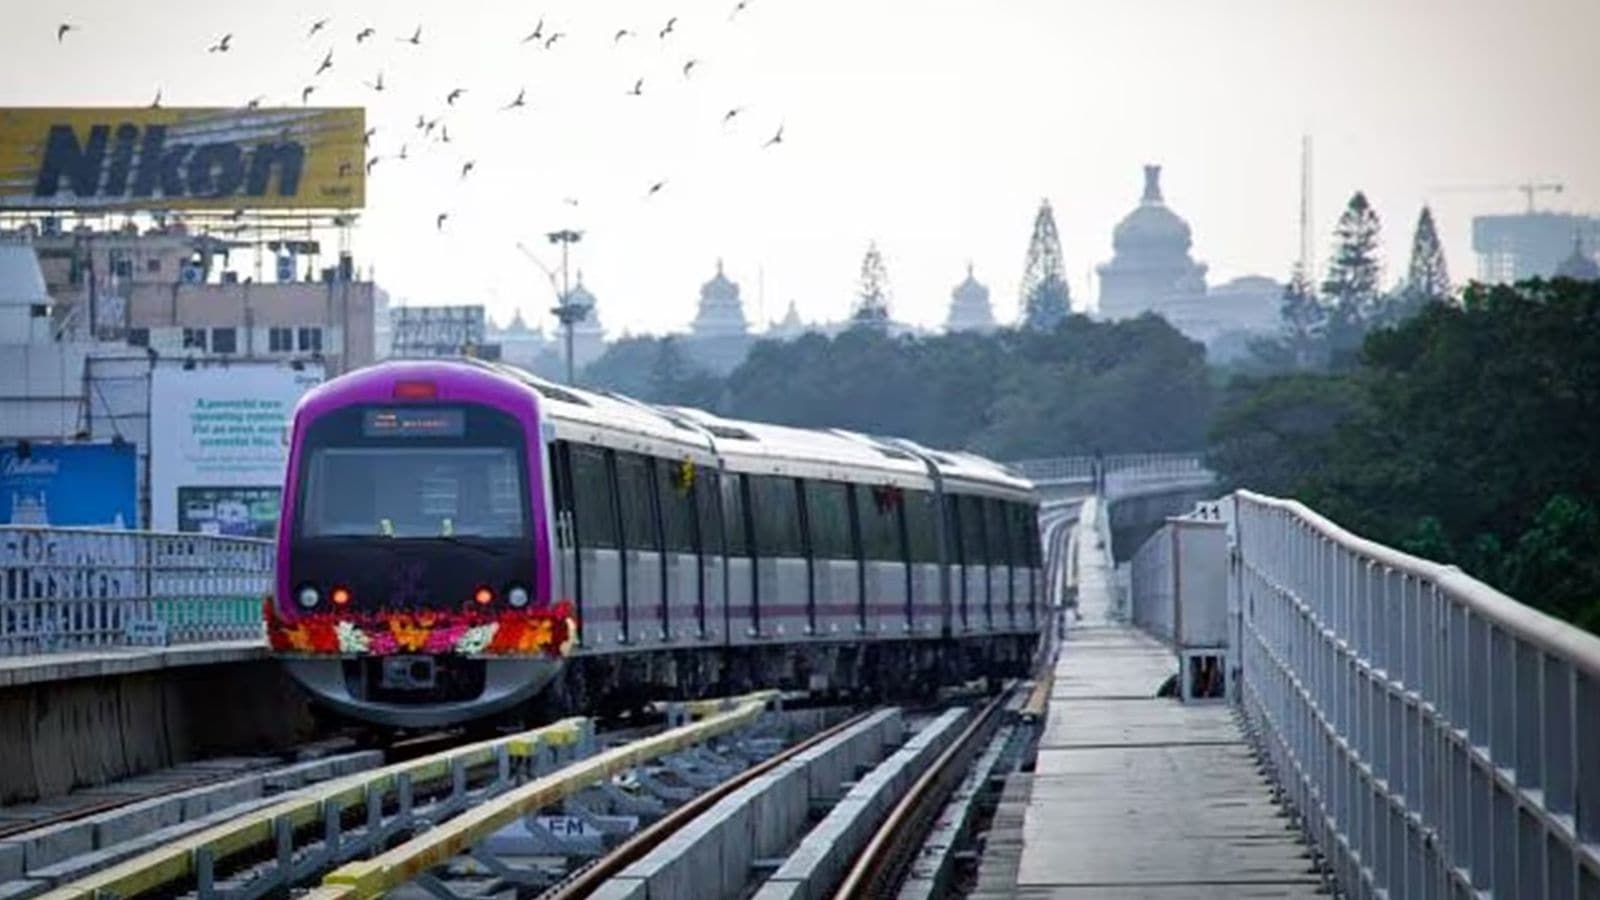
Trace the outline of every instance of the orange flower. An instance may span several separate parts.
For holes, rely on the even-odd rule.
[[[421,649],[427,641],[430,631],[428,627],[414,625],[410,616],[396,616],[389,621],[389,629],[399,646],[406,650],[415,652]]]
[[[313,650],[313,644],[310,634],[304,626],[297,625],[292,627],[282,629],[281,633],[285,642],[290,649],[303,652],[309,652]]]

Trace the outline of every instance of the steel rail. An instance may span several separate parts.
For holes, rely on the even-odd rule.
[[[286,822],[291,829],[298,829],[319,821],[328,805],[343,807],[365,803],[369,793],[386,791],[406,777],[416,784],[447,778],[455,766],[474,767],[493,762],[502,745],[509,756],[528,756],[540,748],[577,744],[589,720],[573,718],[514,735],[486,740],[373,770],[346,776],[286,796],[284,800],[69,883],[41,895],[46,900],[92,900],[113,895],[124,900],[167,887],[197,872],[196,856],[203,851],[220,860],[275,842],[276,822]]]
[[[919,827],[937,813],[946,798],[959,783],[967,767],[998,724],[999,714],[1015,691],[1011,687],[997,695],[918,778],[896,804],[832,895],[835,900],[850,900],[883,896],[891,881],[898,876],[911,844],[927,829]]]
[[[632,836],[609,853],[577,872],[570,878],[540,896],[539,900],[578,900],[589,896],[607,880],[617,875],[725,797],[811,748],[861,722],[874,713],[870,710],[855,715],[836,725],[817,733],[750,767],[691,799]]]
[[[778,694],[768,690],[736,699],[732,708],[694,722],[581,759],[553,772],[520,785],[370,859],[350,862],[325,876],[321,884],[328,888],[349,887],[354,893],[342,895],[346,900],[372,900],[462,853],[528,813],[560,801],[581,790],[642,763],[734,731],[757,717]]]

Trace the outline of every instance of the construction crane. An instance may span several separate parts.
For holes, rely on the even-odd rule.
[[[1519,191],[1524,194],[1527,206],[1527,212],[1531,214],[1536,211],[1535,196],[1540,193],[1560,193],[1564,191],[1564,184],[1556,182],[1539,183],[1535,182],[1526,182],[1519,184],[1449,186],[1432,188],[1429,193],[1450,193]]]

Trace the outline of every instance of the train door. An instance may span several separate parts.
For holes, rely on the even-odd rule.
[[[657,519],[657,501],[654,474],[649,458],[633,453],[615,452],[616,479],[622,531],[623,578],[628,618],[628,639],[634,641],[664,639],[668,626],[663,589],[663,563]]]
[[[939,548],[938,497],[929,491],[907,490],[903,506],[911,571],[911,594],[917,632],[921,634],[948,633],[950,626],[950,611],[944,594]]]
[[[747,475],[749,486],[750,516],[755,532],[755,591],[758,608],[753,626],[760,635],[785,636],[804,633],[809,585],[799,504],[799,480],[787,476]]]
[[[689,640],[698,639],[701,572],[695,537],[696,521],[695,487],[696,467],[689,459],[678,461],[657,459],[655,476],[662,535],[663,634],[666,639]]]
[[[760,629],[759,586],[756,570],[756,546],[751,515],[749,476],[734,472],[726,472],[721,480],[722,510],[727,558],[725,573],[726,581],[725,633],[730,643],[746,642],[754,638]]]
[[[829,635],[836,634],[858,621],[861,596],[861,570],[856,548],[855,529],[851,520],[851,505],[849,485],[839,482],[807,480],[805,484],[805,509],[811,558],[812,630],[808,633]]]
[[[993,619],[997,630],[1009,630],[1013,623],[1011,618],[1013,611],[1010,582],[1009,549],[1006,543],[1006,532],[1003,500],[988,498],[982,501],[988,564],[988,578]]]
[[[910,597],[907,583],[909,571],[905,555],[900,490],[886,485],[856,485],[857,501],[866,576],[867,605],[870,613],[868,630],[886,636],[904,636],[909,622],[907,607]]]
[[[994,596],[989,571],[989,559],[983,498],[968,495],[961,498],[960,509],[965,565],[972,603],[982,606],[981,615],[976,616],[979,631],[992,631],[995,625],[993,603]]]
[[[703,639],[718,639],[725,634],[723,627],[727,585],[727,573],[719,471],[709,466],[697,468],[694,486],[696,501],[696,544],[699,562],[695,619],[699,637]]]
[[[560,441],[558,456],[570,490],[572,539],[575,561],[571,562],[576,605],[579,611],[580,632],[587,647],[596,650],[614,647],[626,634],[626,609],[619,563],[620,550],[615,491],[606,450],[594,446]]]

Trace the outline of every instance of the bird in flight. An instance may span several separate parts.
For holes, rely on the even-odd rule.
[[[751,0],[739,0],[739,1],[730,14],[729,19],[731,21],[742,11],[746,9],[750,1]]]
[[[162,89],[158,88],[155,96],[150,105],[150,108],[160,108],[162,97]]]
[[[435,119],[428,120],[422,125],[425,135],[430,136],[435,128],[439,126],[439,119],[435,118]]]
[[[400,38],[396,41],[404,42],[419,46],[421,42],[421,26],[418,25],[413,34],[408,38]]]
[[[398,153],[398,159],[405,160],[408,158],[408,145],[403,143]]]
[[[208,53],[224,53],[229,51],[231,42],[232,34],[229,33],[222,36],[217,43],[208,48]]]
[[[725,127],[737,116],[743,111],[743,107],[736,107],[727,111],[722,118],[722,125]]]
[[[515,108],[526,107],[525,96],[526,93],[525,88],[520,90],[515,99],[501,109],[508,110]]]
[[[629,37],[634,36],[634,32],[625,28],[617,31],[614,36],[613,43],[617,43],[625,37]]]
[[[453,106],[457,99],[458,99],[465,93],[465,89],[461,88],[454,88],[446,96],[447,104]]]
[[[385,88],[382,70],[377,75],[375,81],[371,82],[362,82],[375,91],[382,92]]]
[[[673,33],[677,19],[677,17],[671,17],[666,23],[659,33],[659,38],[664,39],[670,34]]]
[[[449,213],[445,212],[446,213],[441,213],[436,216],[436,229],[442,231],[445,223],[449,216]]]
[[[782,143],[784,130],[784,126],[781,124],[774,136],[763,145],[763,148]]]
[[[440,125],[440,131],[441,137],[440,139],[442,143],[450,143],[451,141],[449,134],[447,125]]]
[[[375,32],[374,28],[369,26],[364,28],[356,34],[355,39],[358,44],[362,43],[366,40],[374,36]]]
[[[301,93],[303,105],[307,104],[312,93],[316,90],[315,86],[308,85],[303,88]]]
[[[332,68],[333,64],[333,57],[331,48],[327,53],[315,72],[315,76],[319,76],[324,72]]]
[[[323,18],[313,22],[308,33],[308,38],[315,35],[328,25],[329,19]]]
[[[77,30],[79,26],[69,23],[60,23],[57,29],[57,39],[58,43],[62,42],[66,34],[73,30]]]
[[[686,78],[690,77],[692,70],[698,63],[698,59],[690,59],[683,65],[682,69],[684,77]]]
[[[559,40],[565,36],[565,33],[557,31],[551,34],[544,42],[543,47],[548,50]]]
[[[650,186],[646,195],[646,199],[652,197],[661,191],[666,186],[667,182],[663,180],[655,183]]]
[[[568,205],[574,207],[578,207],[579,203],[578,199],[573,197],[568,197],[563,199],[563,202]]]
[[[378,129],[374,126],[366,130],[364,134],[364,146],[370,146],[370,139],[374,136]]]
[[[258,109],[265,98],[264,96],[256,96],[248,100],[246,104],[246,109]]]
[[[642,96],[642,87],[644,80],[643,78],[638,78],[635,83],[632,90],[627,93],[632,96]]]
[[[366,174],[371,174],[372,170],[382,158],[381,156],[375,156],[367,161],[365,168]]]
[[[540,18],[534,30],[523,39],[521,43],[525,44],[541,40],[543,36],[544,19]]]
[[[461,178],[464,179],[472,172],[475,167],[475,161],[469,160],[463,164],[461,171]]]

